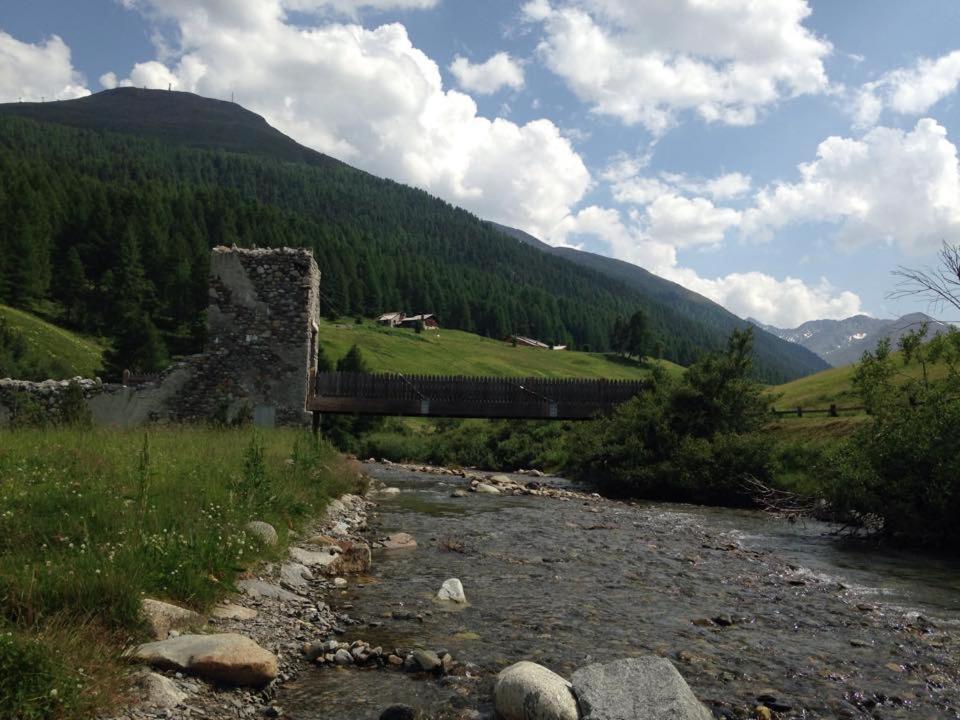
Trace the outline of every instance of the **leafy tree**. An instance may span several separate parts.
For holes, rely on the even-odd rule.
[[[733,331],[726,352],[710,354],[693,364],[679,381],[672,378],[655,365],[650,390],[621,405],[611,415],[577,427],[569,437],[569,471],[575,475],[600,483],[611,493],[657,499],[683,500],[716,504],[752,504],[752,497],[743,484],[749,477],[770,482],[776,469],[771,444],[766,437],[754,432],[769,416],[764,390],[751,376],[752,330]]]
[[[141,373],[150,373],[160,371],[168,365],[169,360],[164,343],[156,327],[147,315],[141,312],[132,311],[120,319],[118,331],[113,347],[104,353],[105,372],[108,378],[115,380],[121,379],[124,370]]]
[[[365,360],[359,347],[354,343],[345,356],[337,361],[336,368],[337,372],[352,372],[365,373],[369,372],[369,368]]]

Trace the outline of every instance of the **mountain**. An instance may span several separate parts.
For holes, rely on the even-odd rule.
[[[670,308],[685,319],[708,327],[712,330],[711,344],[723,342],[733,329],[747,327],[751,322],[740,318],[716,303],[678,284],[660,277],[640,267],[627,262],[572,248],[550,246],[524,231],[491,222],[492,226],[524,243],[587,268],[597,271],[614,280],[619,281]],[[805,375],[821,371],[830,366],[821,358],[805,346],[793,343],[753,321],[761,330],[755,333],[755,355],[759,364],[767,366],[787,366],[797,368]]]
[[[859,361],[864,351],[873,349],[881,339],[888,338],[894,348],[901,337],[908,332],[919,328],[924,322],[929,323],[928,333],[930,337],[942,330],[947,330],[948,326],[922,313],[912,313],[894,320],[873,318],[862,314],[839,320],[819,320],[809,321],[794,329],[781,329],[750,319],[756,325],[788,342],[802,346],[812,351],[836,368]]]
[[[735,319],[701,297],[631,266],[595,256],[582,262],[521,242],[465,211],[423,192],[367,173],[302,146],[240,106],[184,93],[121,88],[78,100],[0,105],[0,302],[41,312],[85,333],[133,343],[155,334],[171,353],[192,353],[202,348],[209,247],[219,244],[311,247],[322,270],[322,311],[329,316],[372,315],[391,310],[437,313],[444,325],[499,339],[515,332],[595,351],[606,351],[614,321],[643,308],[668,360],[689,365],[702,351],[722,348]],[[758,333],[758,376],[779,383],[821,369],[818,359],[798,347]],[[163,361],[160,351],[144,363]]]

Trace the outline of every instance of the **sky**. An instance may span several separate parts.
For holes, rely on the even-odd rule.
[[[711,298],[738,315],[785,328],[815,319],[865,314],[888,318],[924,309],[943,319],[960,320],[914,299],[890,301],[896,266],[933,266],[941,242],[960,243],[960,102],[960,2],[948,0],[435,0],[4,0],[0,4],[0,102],[69,99],[124,85],[185,91],[240,102],[298,141],[375,174],[415,185],[488,219],[525,230],[550,244],[572,246],[626,260]]]

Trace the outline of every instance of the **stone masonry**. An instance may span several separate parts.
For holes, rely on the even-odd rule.
[[[303,410],[308,389],[309,371],[315,361],[320,272],[310,250],[292,248],[270,249],[248,249],[217,247],[211,253],[207,353],[191,359],[193,375],[178,395],[171,417],[180,420],[204,420],[219,414],[229,421],[245,409],[251,410],[256,424],[303,424],[309,415]]]

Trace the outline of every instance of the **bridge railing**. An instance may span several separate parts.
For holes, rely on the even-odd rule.
[[[650,387],[650,382],[642,380],[614,380],[486,377],[429,375],[376,374],[345,372],[316,373],[313,396],[308,400],[308,409],[320,412],[355,412],[381,414],[424,415],[467,417],[507,417],[586,418],[626,401]]]

